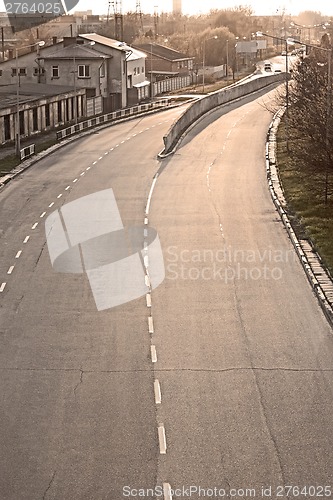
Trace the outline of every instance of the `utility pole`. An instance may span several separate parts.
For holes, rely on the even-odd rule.
[[[115,31],[115,39],[121,41],[123,41],[124,36],[123,23],[122,4],[122,0],[115,0],[112,2],[114,10]]]
[[[143,27],[143,18],[141,6],[141,2],[140,0],[136,0],[136,19],[137,23],[140,27],[140,34],[142,34],[144,30]]]

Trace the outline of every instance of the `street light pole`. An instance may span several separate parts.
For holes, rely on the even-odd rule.
[[[202,83],[203,83],[202,89],[202,93],[204,93],[205,89],[205,44],[206,40],[204,37],[203,44],[203,57],[202,61],[203,71]]]
[[[332,76],[331,71],[332,49],[329,49],[327,53],[328,59],[328,72],[327,95],[327,109],[326,120],[327,118],[326,125],[326,150],[329,151],[329,129],[331,109],[332,99]],[[329,174],[328,161],[326,161],[325,178],[325,206],[328,202],[328,188]]]
[[[229,74],[228,70],[229,66],[229,41],[227,38],[226,43],[226,67],[227,65],[226,70],[226,80],[228,84],[228,78]]]

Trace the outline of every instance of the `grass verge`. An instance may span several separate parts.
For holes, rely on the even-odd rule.
[[[3,175],[9,172],[21,163],[21,162],[15,154],[11,154],[0,159],[0,175]],[[36,154],[48,148],[58,142],[54,139],[45,139],[44,141],[38,142],[36,140],[35,147]],[[22,147],[26,146],[24,143]]]
[[[325,265],[333,275],[333,202],[332,199],[326,207],[322,194],[316,194],[315,185],[315,180],[295,160],[292,155],[293,145],[293,140],[289,139],[289,153],[287,152],[284,121],[282,120],[278,130],[277,139],[277,161],[280,177],[285,193],[290,219],[296,234],[301,238],[311,240],[316,250],[321,257]]]

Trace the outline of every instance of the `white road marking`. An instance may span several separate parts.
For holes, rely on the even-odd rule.
[[[20,256],[22,252],[22,250],[19,250],[16,255],[15,257],[17,260]]]
[[[23,242],[24,244],[27,243],[30,238],[30,236],[26,236]]]
[[[5,288],[6,284],[6,282],[3,282],[0,287],[0,292],[3,292]]]
[[[153,363],[156,363],[157,361],[157,356],[156,349],[155,345],[151,345],[151,359]]]
[[[138,135],[136,133],[132,135],[132,137],[136,137]]]
[[[151,294],[149,293],[147,294],[146,295],[146,299],[147,307],[151,307]]]
[[[81,176],[85,175],[85,172],[83,172],[79,175]]]
[[[46,214],[45,210],[40,216],[40,218],[43,218]]]
[[[119,145],[118,143],[115,147],[115,148],[118,147],[119,147]]]
[[[69,184],[65,189],[66,191],[70,189],[70,188]]]
[[[122,140],[124,141],[121,141],[121,145],[122,144],[126,141]]]
[[[38,222],[37,222],[33,224],[32,229],[34,229],[38,226]]]
[[[86,171],[90,170],[91,168],[91,166],[88,166],[86,169]]]
[[[103,154],[106,155],[110,152],[107,151]]]
[[[76,183],[78,180],[76,177],[73,181],[73,183]]]
[[[147,287],[150,287],[150,279],[148,275],[145,275],[145,283]]]
[[[145,217],[144,222],[145,225],[148,225],[148,219],[149,218]]]
[[[146,228],[144,228],[144,237],[147,237],[148,236],[148,232]]]
[[[57,197],[57,199],[61,198],[62,197],[62,193],[60,193]]]
[[[96,161],[94,161],[93,164],[94,165],[98,162]]]
[[[166,440],[165,429],[163,424],[160,424],[158,427],[158,434],[159,440],[160,454],[166,454],[167,444],[166,445]]]
[[[156,379],[154,382],[154,386],[155,402],[157,404],[161,404],[161,390],[159,380]]]
[[[52,202],[49,204],[49,208],[51,208],[54,204],[54,202]]]
[[[12,270],[13,271],[15,266],[14,265],[10,266],[10,267],[7,272],[7,274],[10,274],[8,275],[12,274]]]
[[[100,160],[104,157],[100,156],[99,159]]]
[[[144,264],[147,269],[149,266],[149,259],[148,255],[145,255],[144,258]]]
[[[153,320],[152,316],[150,316],[149,315],[148,320],[149,333],[153,334],[154,333],[154,329]]]
[[[112,148],[108,151],[113,151],[115,149],[113,148]]]
[[[164,500],[173,500],[171,486],[169,483],[163,483],[163,486]]]
[[[158,174],[157,173],[153,180],[148,197],[146,208],[145,212],[147,216],[149,214],[149,210],[152,196],[154,188],[158,178]]]

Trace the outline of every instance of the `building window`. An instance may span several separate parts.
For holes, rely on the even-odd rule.
[[[193,68],[193,60],[189,60],[188,64],[188,68],[192,70]]]
[[[137,70],[137,74],[140,74],[140,67],[138,67]]]
[[[35,67],[33,68],[34,70],[33,72],[34,76],[38,76],[39,74],[39,67]]]
[[[4,136],[5,140],[9,140],[11,139],[10,124],[10,115],[5,115],[4,118]]]
[[[12,76],[16,76],[16,68],[11,68],[12,74]]]
[[[100,68],[100,77],[103,78],[105,77],[105,63],[104,61]]]
[[[142,73],[144,73],[145,72],[144,67],[143,65],[142,67]]]
[[[25,126],[24,115],[24,111],[20,111],[19,114],[19,125],[20,135],[26,134],[25,133]]]
[[[57,102],[58,119],[58,123],[61,122],[62,122],[62,102],[60,101]]]
[[[0,70],[0,76],[2,76],[2,70]]]
[[[88,65],[78,65],[78,77],[81,78],[89,78],[90,76],[90,66]]]
[[[59,78],[59,66],[52,66],[51,73],[52,78]]]
[[[50,125],[50,106],[51,105],[47,104],[45,106],[45,121],[46,127],[49,127]]]
[[[33,108],[32,113],[33,111],[33,131],[38,131],[38,110],[37,108]]]
[[[135,67],[133,71],[133,74],[136,75],[137,73],[137,68]]]

